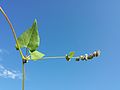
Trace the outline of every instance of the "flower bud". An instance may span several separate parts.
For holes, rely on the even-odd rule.
[[[66,55],[66,60],[69,61],[70,61],[70,59],[68,55]]]

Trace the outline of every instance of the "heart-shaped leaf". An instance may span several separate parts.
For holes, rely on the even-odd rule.
[[[31,58],[33,60],[37,60],[43,58],[45,55],[42,53],[38,51],[33,51],[35,52],[30,52]]]
[[[35,19],[33,24],[31,28],[30,28],[26,31],[19,37],[18,36],[18,40],[17,38],[20,48],[24,48],[23,47],[29,48],[29,49],[31,52],[36,50],[38,48],[40,41],[38,30],[37,24],[37,20]],[[16,44],[16,49],[18,49],[18,47]]]

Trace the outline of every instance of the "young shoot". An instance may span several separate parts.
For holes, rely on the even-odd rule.
[[[22,60],[22,90],[24,90],[25,82],[24,84],[25,78],[25,64],[30,60],[34,60],[32,61],[39,60],[55,59],[66,59],[68,61],[72,60],[70,59],[75,59],[77,61],[81,61],[79,60],[86,61],[93,59],[94,57],[98,57],[100,55],[100,51],[98,50],[88,55],[88,54],[77,56],[75,56],[75,52],[71,52],[68,54],[64,56],[57,56],[45,57],[45,53],[44,55],[43,53],[38,51],[37,48],[39,47],[40,43],[40,37],[38,31],[37,20],[35,19],[32,25],[28,30],[24,32],[17,38],[15,31],[12,24],[9,19],[7,15],[2,8],[3,7],[0,7],[0,11],[4,16],[8,23],[11,29],[16,43],[16,45],[15,46],[17,51],[18,49]],[[23,55],[23,50],[22,52],[21,48],[26,48],[26,55]]]

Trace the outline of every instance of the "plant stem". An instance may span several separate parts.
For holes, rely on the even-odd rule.
[[[1,6],[0,9],[0,10],[6,19],[11,29],[15,40],[19,50],[20,54],[23,60],[24,58],[24,56],[21,49],[20,50],[20,46],[17,40],[17,37],[14,29],[12,24],[9,19],[7,15],[2,8]]]
[[[23,61],[25,58],[23,54],[21,48],[20,50],[20,46],[17,40],[17,37],[14,29],[12,24],[9,19],[7,15],[1,7],[0,6],[0,10],[6,19],[11,29],[15,40],[19,50],[19,52],[22,58]],[[25,75],[24,64],[22,60],[22,90],[24,90],[24,85]]]
[[[51,59],[63,59],[67,57],[65,56],[48,56],[50,57],[45,57],[40,59],[40,60]],[[78,56],[74,57],[72,57],[73,59],[78,58],[80,57]]]
[[[22,61],[22,90],[24,90],[24,86],[25,76],[25,65]]]
[[[89,54],[88,54],[77,56],[69,57],[69,55],[63,56],[56,56],[44,57],[39,60],[52,59],[62,59],[66,58],[67,60],[72,59],[72,58],[77,60],[77,61],[81,59],[81,60],[85,60],[92,59],[92,58],[100,56],[100,52],[101,54],[100,50],[95,51],[93,53]]]

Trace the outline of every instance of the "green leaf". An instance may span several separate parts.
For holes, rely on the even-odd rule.
[[[45,55],[42,53],[38,51],[35,51],[30,53],[32,61],[33,60],[37,60],[43,58]]]
[[[70,52],[69,54],[69,58],[72,58],[74,56],[75,52]]]
[[[38,48],[40,41],[38,30],[37,24],[37,20],[35,19],[33,24],[31,28],[30,28],[26,31],[19,37],[17,38],[19,39],[17,39],[20,46],[20,48],[27,47],[25,48],[29,48],[30,51],[34,51]],[[16,44],[16,49],[18,49],[18,47]]]

